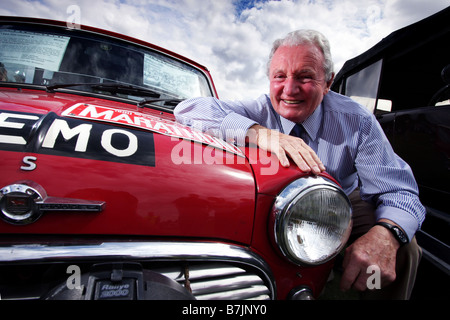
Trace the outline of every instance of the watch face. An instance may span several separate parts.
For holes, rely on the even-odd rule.
[[[398,227],[394,226],[393,225],[392,230],[394,230],[397,236],[397,238],[400,242],[404,244],[408,242],[408,240],[404,234]]]

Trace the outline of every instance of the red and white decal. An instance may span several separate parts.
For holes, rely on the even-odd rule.
[[[83,103],[78,103],[65,110],[61,115],[69,117],[87,119],[119,124],[143,129],[174,137],[198,142],[233,153],[240,156],[244,156],[243,152],[237,147],[218,138],[212,136],[192,129],[178,123],[166,120],[150,115],[128,110],[124,110]]]

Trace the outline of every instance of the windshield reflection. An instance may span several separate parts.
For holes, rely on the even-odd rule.
[[[138,45],[85,32],[64,29],[60,30],[19,27],[11,26],[0,26],[0,81],[41,85],[55,89],[60,88],[99,93],[139,101],[149,100],[149,97],[159,97],[158,101],[181,100],[198,96],[212,96],[212,91],[203,72],[184,62]],[[98,87],[94,84],[103,84]]]

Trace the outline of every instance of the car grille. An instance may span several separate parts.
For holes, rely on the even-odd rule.
[[[215,243],[153,242],[129,242],[99,242],[67,245],[43,244],[0,244],[0,288],[2,295],[2,299],[42,299],[50,288],[50,283],[60,284],[65,288],[68,275],[67,266],[74,265],[80,267],[82,275],[90,276],[95,270],[94,265],[101,264],[133,263],[139,265],[143,272],[147,271],[153,274],[159,274],[178,283],[192,293],[197,300],[267,300],[276,298],[275,285],[271,271],[266,262],[253,252],[245,248],[231,245]],[[24,283],[20,280],[25,277],[31,277]]]
[[[154,271],[176,281],[192,292],[196,299],[201,300],[270,300],[271,293],[263,278],[256,273],[236,266],[218,263],[204,263],[182,268],[155,269]]]

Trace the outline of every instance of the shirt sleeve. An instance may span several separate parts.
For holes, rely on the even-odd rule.
[[[406,233],[410,241],[425,218],[425,209],[421,203],[418,196],[418,187],[411,169],[408,164],[395,154],[381,127],[374,117],[368,117],[362,123],[360,140],[357,157],[355,163],[360,181],[361,196],[363,200],[373,202],[377,208],[375,212],[377,220],[384,218],[392,221],[398,224]]]
[[[250,127],[256,124],[266,125],[270,118],[270,109],[267,105],[267,100],[266,96],[261,96],[258,100],[238,101],[223,101],[212,97],[188,99],[180,103],[174,110],[174,114],[177,121],[193,128],[210,134],[240,146],[245,145],[245,138]]]

